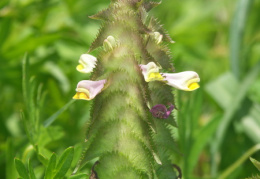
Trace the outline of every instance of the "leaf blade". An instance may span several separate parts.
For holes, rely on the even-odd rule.
[[[45,175],[44,179],[46,179],[53,178],[55,171],[56,163],[56,159],[57,157],[55,153],[53,153],[48,163],[45,173]]]
[[[259,171],[260,171],[260,162],[255,159],[250,157],[250,160]]]
[[[18,172],[21,177],[25,179],[29,179],[29,176],[25,166],[22,161],[17,158],[15,158],[15,165]]]
[[[30,179],[36,179],[36,178],[31,162],[31,160],[28,161],[28,165],[29,175]]]
[[[70,165],[71,165],[74,153],[74,147],[70,147],[66,149],[61,156],[59,162],[57,163],[55,177],[54,175],[54,179],[58,179],[64,177],[70,167]]]

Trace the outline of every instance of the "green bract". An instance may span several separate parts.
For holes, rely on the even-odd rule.
[[[165,82],[159,72],[159,68],[169,72],[173,70],[168,53],[168,48],[162,41],[172,41],[158,22],[153,17],[149,17],[147,13],[151,8],[157,5],[155,2],[131,0],[113,0],[108,8],[90,18],[103,20],[103,25],[97,37],[87,53],[91,53],[94,49],[98,51],[97,64],[91,78],[91,83],[106,79],[105,89],[95,97],[91,115],[91,120],[87,127],[86,136],[86,149],[82,160],[75,172],[87,162],[96,159],[95,167],[92,167],[92,178],[107,179],[130,179],[145,178],[150,179],[159,178],[163,179],[170,178],[176,178],[176,174],[170,158],[173,154],[174,142],[168,126],[176,124],[170,114],[173,107],[169,110],[163,120],[152,116],[149,107],[159,104],[168,104],[173,102],[172,88],[166,85]],[[89,99],[89,94],[78,90],[76,99]],[[86,83],[84,89],[91,88]]]

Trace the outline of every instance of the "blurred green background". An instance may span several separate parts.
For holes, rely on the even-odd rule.
[[[188,70],[196,71],[201,77],[201,88],[194,92],[176,92],[178,110],[175,114],[178,120],[179,130],[172,129],[174,135],[180,151],[174,158],[176,164],[180,165],[185,179],[194,178],[202,179],[211,178],[244,178],[256,175],[258,171],[249,160],[248,156],[260,160],[260,77],[259,73],[260,49],[260,0],[163,0],[161,5],[149,12],[159,19],[176,43],[169,45],[172,53],[172,59],[177,72]],[[88,17],[109,6],[109,0],[0,0],[0,7],[0,115],[0,178],[14,179],[18,177],[14,165],[14,157],[20,158],[25,164],[30,157],[38,177],[42,176],[44,169],[38,160],[42,161],[37,154],[41,153],[48,158],[53,151],[59,154],[69,146],[75,146],[75,157],[71,166],[75,166],[82,150],[81,144],[84,139],[84,125],[89,118],[89,109],[92,102],[78,101],[71,104],[77,82],[89,77],[78,73],[75,69],[80,55],[86,53],[91,43],[97,35],[101,22],[90,19]],[[22,65],[24,56],[27,52],[29,63]],[[36,152],[32,149],[32,145],[40,149]],[[55,116],[59,111],[64,113]]]

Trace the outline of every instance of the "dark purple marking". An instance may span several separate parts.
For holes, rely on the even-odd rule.
[[[155,118],[165,119],[169,117],[171,113],[171,112],[174,108],[174,105],[170,104],[170,107],[167,109],[165,105],[161,104],[156,104],[158,105],[153,106],[150,111]]]

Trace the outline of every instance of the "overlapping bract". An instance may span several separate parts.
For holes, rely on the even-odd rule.
[[[85,71],[94,71],[91,80],[83,80],[78,83],[74,99],[80,99],[89,100],[94,99],[91,114],[91,119],[87,126],[86,137],[86,149],[80,165],[98,157],[99,164],[95,165],[96,177],[103,179],[128,178],[144,178],[151,179],[156,178],[160,179],[173,178],[176,176],[172,166],[172,162],[169,157],[174,150],[174,141],[167,125],[174,125],[173,118],[171,113],[174,108],[173,96],[171,86],[178,89],[191,91],[198,87],[195,85],[199,81],[199,77],[190,72],[176,73],[171,74],[167,73],[160,73],[163,67],[165,72],[172,68],[169,55],[169,49],[165,46],[164,41],[173,42],[157,20],[153,18],[149,19],[146,13],[153,7],[159,4],[145,0],[113,0],[108,9],[102,11],[91,17],[95,19],[104,20],[103,25],[97,37],[92,44],[88,52],[91,53],[94,49],[98,49],[98,62],[95,69]]]

